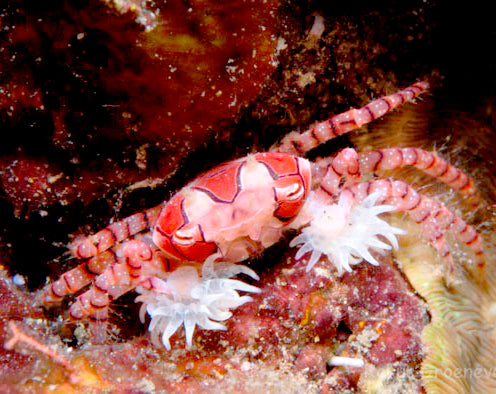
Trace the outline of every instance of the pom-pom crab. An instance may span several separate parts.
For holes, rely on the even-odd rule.
[[[359,153],[347,147],[332,158],[325,158],[313,163],[302,157],[307,152],[335,137],[357,129],[415,98],[429,88],[427,83],[419,82],[402,91],[378,99],[359,109],[353,109],[316,124],[304,133],[292,132],[268,152],[255,154],[217,166],[201,175],[161,205],[133,215],[91,236],[76,240],[71,246],[72,255],[83,262],[47,287],[43,302],[48,305],[60,302],[66,295],[74,293],[93,282],[90,289],[78,297],[68,312],[72,319],[90,318],[101,321],[107,319],[109,302],[135,288],[140,294],[135,301],[143,302],[140,313],[142,322],[146,312],[151,318],[149,329],[156,344],[161,342],[170,350],[169,338],[184,323],[187,344],[191,345],[195,325],[205,329],[226,329],[221,323],[231,316],[231,310],[252,299],[237,292],[257,293],[259,289],[232,278],[241,272],[257,279],[256,273],[246,266],[236,264],[253,256],[277,242],[288,229],[302,230],[289,246],[301,245],[295,259],[311,252],[307,270],[311,269],[323,255],[335,265],[339,274],[364,260],[375,265],[379,264],[371,252],[380,252],[397,246],[396,235],[403,233],[380,219],[379,215],[388,212],[406,212],[423,228],[425,236],[444,258],[447,281],[453,280],[455,268],[443,231],[450,229],[456,238],[474,251],[475,270],[483,270],[485,263],[481,237],[473,228],[439,202],[418,193],[406,183],[387,179],[363,181],[361,175],[412,166],[440,180],[465,195],[474,196],[476,192],[472,180],[459,169],[449,164],[436,154],[416,148],[393,148]]]

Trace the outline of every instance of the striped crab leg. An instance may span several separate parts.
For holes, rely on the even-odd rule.
[[[88,317],[94,320],[103,321],[107,319],[108,315],[108,307],[111,302],[119,297],[123,294],[135,288],[141,282],[147,279],[151,275],[162,274],[174,270],[179,262],[171,262],[157,248],[148,246],[144,241],[135,239],[124,244],[122,254],[123,256],[120,263],[110,265],[94,280],[93,285],[90,289],[78,297],[69,310],[69,317],[73,320],[79,320]]]
[[[456,190],[463,195],[475,201],[479,198],[479,196],[472,179],[468,176],[460,169],[450,164],[435,153],[418,148],[388,148],[367,152],[359,153],[360,168],[363,173],[374,173],[384,171],[398,169],[407,166],[412,166],[437,179]]]
[[[395,206],[398,212],[407,212],[413,220],[421,226],[431,244],[436,248],[447,263],[448,268],[446,278],[448,283],[453,279],[455,268],[450,250],[447,244],[443,230],[451,230],[460,243],[464,243],[475,253],[475,272],[478,277],[482,277],[486,262],[480,234],[471,226],[466,223],[458,216],[439,202],[417,193],[413,188],[404,182],[385,179],[355,184],[347,189],[352,192],[355,199],[360,202],[373,193],[379,191],[383,197],[376,204],[389,204]]]
[[[71,254],[78,259],[85,259],[99,255],[117,244],[134,235],[154,227],[156,223],[163,205],[160,205],[132,215],[120,221],[114,223],[108,226],[104,229],[94,234],[87,237],[76,239],[70,246]]]
[[[57,280],[49,285],[44,291],[42,301],[44,305],[48,306],[60,303],[67,295],[73,294],[91,283],[94,278],[100,274],[110,265],[118,263],[118,257],[114,250],[110,249],[95,257],[88,259],[77,266],[61,275]]]
[[[129,273],[136,269],[133,263],[136,252],[130,258],[130,253],[133,249],[131,245],[137,242],[143,244],[155,254],[161,254],[156,250],[152,250],[143,239],[147,236],[146,233],[137,235],[134,239],[127,242],[115,245],[111,248],[94,257],[87,259],[77,266],[61,275],[59,279],[49,285],[44,292],[43,297],[43,304],[47,306],[60,303],[67,295],[76,293],[83,288],[91,283],[95,278],[100,276],[113,266],[126,267]],[[170,261],[164,260],[162,271],[170,271]]]
[[[416,148],[398,148],[377,150],[358,154],[354,149],[348,148],[341,151],[329,164],[329,160],[323,159],[317,164],[318,173],[325,173],[317,191],[317,198],[324,201],[333,200],[342,190],[349,190],[359,202],[375,191],[380,189],[386,202],[397,207],[398,211],[408,212],[413,219],[424,228],[429,240],[447,261],[450,274],[454,273],[454,265],[442,230],[452,229],[456,238],[473,250],[475,256],[476,272],[481,277],[486,263],[481,237],[473,227],[467,224],[458,216],[452,212],[441,203],[420,194],[407,184],[400,181],[382,180],[360,183],[361,172],[365,173],[398,169],[407,166],[413,166],[442,181],[462,194],[472,198],[478,197],[473,181],[459,169],[449,164],[433,152],[429,152]],[[345,178],[344,186],[340,186]]]
[[[385,96],[371,102],[365,106],[359,109],[352,109],[343,113],[336,115],[325,121],[317,123],[303,133],[291,132],[283,138],[280,144],[272,149],[271,151],[289,153],[301,156],[322,144],[332,139],[357,129],[383,116],[409,101],[413,100],[429,88],[428,82],[418,82],[405,89],[388,96]]]
[[[357,153],[353,148],[346,148],[339,152],[335,158],[329,163],[329,159],[323,158],[316,164],[317,174],[325,174],[320,182],[323,191],[334,197],[339,191],[342,178],[346,179],[348,184],[359,182],[362,174],[370,174],[399,169],[408,166],[413,167],[437,179],[456,190],[461,194],[467,197],[472,201],[477,201],[479,196],[475,187],[473,180],[460,169],[450,164],[435,153],[418,148],[389,148]]]

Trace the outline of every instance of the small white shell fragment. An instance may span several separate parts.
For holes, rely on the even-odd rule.
[[[345,366],[349,367],[362,368],[364,365],[364,361],[361,359],[346,357],[338,356],[334,356],[329,360],[328,364],[331,366]]]
[[[13,284],[19,287],[21,287],[25,285],[26,283],[25,279],[22,275],[18,274],[15,274],[12,279]]]

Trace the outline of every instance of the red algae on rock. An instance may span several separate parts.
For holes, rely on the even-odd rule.
[[[69,204],[78,201],[87,203],[116,187],[143,180],[149,177],[162,179],[175,172],[179,161],[211,138],[212,131],[235,116],[239,109],[256,96],[275,65],[275,29],[277,25],[277,0],[270,0],[259,4],[245,1],[223,2],[211,1],[187,4],[180,1],[169,1],[148,12],[132,4],[91,1],[84,5],[72,5],[65,1],[57,3],[33,6],[12,2],[2,15],[2,51],[0,58],[3,74],[0,80],[0,106],[6,139],[0,152],[0,172],[9,172],[19,151],[27,177],[53,177],[52,169],[56,168],[67,189],[61,201]],[[4,187],[17,215],[50,206],[56,201],[47,189],[14,182],[3,178]],[[145,15],[154,14],[153,26],[147,24]],[[84,185],[97,185],[86,190]]]

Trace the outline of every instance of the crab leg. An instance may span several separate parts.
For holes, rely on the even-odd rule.
[[[441,203],[420,194],[404,182],[384,179],[354,185],[346,189],[352,192],[355,199],[359,202],[378,190],[382,195],[381,199],[376,203],[396,206],[398,212],[407,212],[415,222],[421,225],[431,243],[447,261],[448,269],[447,279],[453,278],[454,266],[451,254],[444,235],[443,230],[451,229],[458,240],[472,249],[475,255],[476,273],[480,278],[484,274],[485,260],[481,237],[473,227],[465,223],[462,219],[452,212]]]
[[[354,149],[348,148],[342,151],[334,158],[330,164],[324,159],[317,165],[321,170],[326,166],[325,174],[321,181],[316,197],[321,200],[328,201],[335,198],[341,190],[342,178],[346,180],[343,188],[350,190],[358,201],[362,201],[374,191],[381,190],[383,197],[387,203],[397,207],[398,211],[408,212],[412,218],[424,228],[430,241],[437,250],[447,259],[450,272],[454,270],[452,259],[442,229],[446,230],[452,228],[457,239],[472,249],[476,258],[476,270],[481,276],[484,270],[485,260],[481,238],[474,228],[466,224],[462,219],[452,212],[441,203],[421,195],[407,184],[401,181],[381,180],[363,183],[358,183],[360,179],[360,171],[367,172],[397,169],[408,165],[413,166],[442,181],[465,195],[477,197],[476,190],[472,180],[459,169],[450,165],[434,153],[415,148],[403,148],[385,149],[358,154]]]
[[[171,271],[175,267],[171,267],[171,263],[158,249],[148,246],[144,241],[138,240],[132,240],[125,244],[123,251],[123,256],[120,263],[111,265],[102,272],[95,280],[91,289],[82,294],[71,306],[69,310],[70,319],[78,320],[88,316],[98,321],[106,320],[108,315],[108,306],[110,302],[136,287],[140,282],[144,280],[149,276],[158,272],[162,273]]]
[[[123,262],[109,266],[105,271],[96,278],[91,289],[80,295],[72,305],[69,310],[70,319],[77,320],[87,317],[100,321],[106,320],[108,316],[108,307],[111,302],[134,288],[151,275],[161,274],[172,271],[177,267],[180,261],[170,261],[156,248],[149,247],[145,242],[138,240],[134,240],[125,244],[123,254]]]
[[[320,189],[332,198],[338,194],[343,182],[343,177],[346,181],[345,186],[360,181],[361,174],[375,173],[398,169],[408,166],[414,167],[439,180],[476,202],[479,197],[473,181],[460,169],[448,163],[435,153],[416,148],[392,148],[358,153],[352,148],[343,149],[329,164],[329,159],[321,159],[316,166],[317,176],[325,173],[320,182]]]
[[[75,240],[70,247],[72,255],[77,258],[84,259],[96,256],[111,248],[116,244],[134,235],[151,228],[154,227],[163,205],[160,205],[130,216],[120,221],[114,223],[102,230],[90,236]]]
[[[316,124],[308,130],[302,133],[292,132],[283,139],[278,147],[274,147],[272,151],[289,153],[297,155],[302,155],[322,144],[336,137],[347,133],[357,129],[381,117],[407,102],[411,101],[427,90],[430,85],[426,82],[418,82],[403,90],[388,96],[385,96],[371,102],[362,108],[358,109],[352,109],[343,113],[336,115],[328,120]]]
[[[61,302],[65,296],[75,293],[91,283],[97,277],[102,274],[110,267],[114,265],[127,265],[127,259],[126,255],[131,250],[129,244],[135,242],[141,242],[145,243],[146,234],[139,234],[131,241],[126,243],[118,244],[113,247],[94,257],[87,259],[74,268],[64,273],[59,279],[48,286],[43,295],[43,304],[49,306]]]
[[[95,257],[87,259],[74,268],[64,273],[59,279],[54,282],[44,291],[43,298],[43,303],[47,306],[61,302],[64,297],[77,292],[92,282],[94,278],[101,274],[110,266],[120,263],[125,263],[122,251],[126,244],[118,244]]]
[[[43,296],[43,304],[48,306],[54,304],[60,303],[66,295],[75,293],[89,284],[95,277],[104,272],[107,267],[118,262],[118,258],[116,254],[113,250],[108,250],[101,254],[85,261],[73,269],[64,273],[58,280],[49,285],[48,289],[45,290]]]
[[[363,173],[375,173],[379,171],[393,170],[408,166],[412,166],[433,177],[438,179],[447,185],[458,191],[463,195],[477,197],[477,193],[473,181],[460,169],[448,163],[435,153],[416,148],[389,148],[366,152],[359,153],[360,169]]]
[[[343,180],[348,184],[352,184],[360,182],[361,176],[358,153],[353,148],[346,148],[341,151],[332,159],[325,158],[316,163],[314,168],[315,178],[314,180],[320,185],[316,192],[316,197],[322,202],[332,202],[338,195],[343,185]]]

